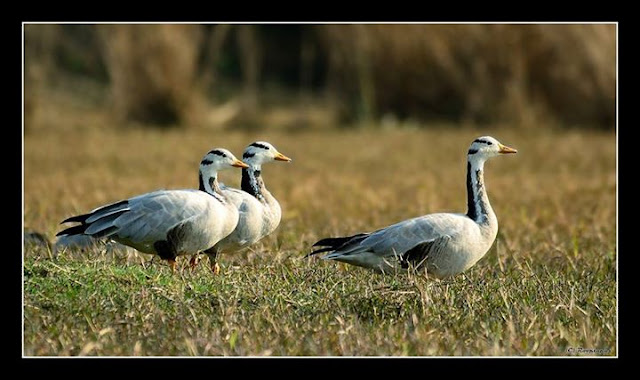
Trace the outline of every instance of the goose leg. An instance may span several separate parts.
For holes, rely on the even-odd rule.
[[[192,272],[195,271],[196,268],[199,262],[199,259],[197,254],[196,254],[192,256],[190,260],[190,267]]]
[[[175,273],[175,270],[177,253],[173,245],[168,242],[168,241],[164,240],[154,242],[154,247],[158,255],[162,259],[166,260],[171,268],[172,274]]]
[[[176,262],[174,258],[171,258],[167,260],[169,265],[171,267],[171,271],[173,275],[175,272]]]
[[[220,267],[217,262],[216,258],[218,253],[217,249],[213,248],[211,248],[204,251],[207,254],[209,258],[211,269],[213,275],[218,275],[220,272]]]

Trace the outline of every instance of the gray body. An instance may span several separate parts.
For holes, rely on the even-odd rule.
[[[236,206],[239,214],[239,219],[236,228],[226,237],[216,244],[215,249],[219,251],[232,252],[240,250],[254,244],[266,236],[272,233],[279,225],[281,218],[281,208],[277,200],[263,187],[263,193],[264,199],[260,200],[246,192],[238,189],[228,188],[223,187],[222,191],[229,201]]]
[[[438,278],[444,278],[463,272],[475,264],[490,248],[497,234],[498,226],[495,215],[485,224],[479,225],[463,214],[436,213],[403,221],[374,232],[362,240],[343,247],[323,258],[347,263],[373,269],[380,272],[389,272],[401,270],[426,268],[428,273]],[[417,249],[415,259],[409,262],[404,255],[415,248]]]
[[[219,252],[234,252],[246,248],[272,233],[279,225],[282,214],[279,202],[267,189],[261,175],[262,165],[275,160],[289,162],[291,159],[279,153],[275,147],[268,142],[256,141],[249,145],[243,153],[243,161],[248,164],[249,168],[243,169],[241,189],[235,189],[221,185],[221,193],[237,208],[239,215],[239,220],[233,232],[216,244],[210,257],[215,256]]]
[[[144,253],[159,254],[155,243],[159,241],[167,241],[173,244],[176,255],[192,254],[211,248],[220,240],[232,232],[238,221],[238,212],[232,204],[199,190],[185,189],[187,190],[161,190],[135,197],[128,200],[123,206],[112,211],[125,211],[113,220],[94,224],[88,228],[85,233],[90,235],[105,228],[116,227],[107,236],[118,242],[132,247]],[[95,218],[101,218],[99,213]],[[89,218],[87,222],[92,223]]]
[[[438,278],[446,278],[463,272],[471,267],[487,253],[495,240],[498,230],[498,220],[489,202],[484,182],[483,170],[486,159],[505,153],[516,153],[516,150],[505,146],[492,137],[486,136],[474,140],[469,149],[467,157],[467,196],[468,210],[466,214],[450,213],[435,213],[406,220],[370,233],[363,233],[346,237],[321,239],[313,247],[325,247],[313,251],[310,255],[327,252],[323,259],[334,260],[372,269],[384,273],[400,270],[416,269],[426,269],[427,273]]]
[[[87,236],[94,238],[107,238],[149,254],[158,254],[162,259],[172,260],[181,255],[198,253],[211,248],[235,229],[239,218],[238,210],[220,191],[217,180],[217,171],[233,167],[248,167],[227,150],[219,148],[211,151],[205,155],[200,164],[199,179],[200,189],[166,190],[157,190],[94,209],[90,213],[69,218],[62,222],[78,222],[82,224],[62,230],[57,235],[62,237]]]

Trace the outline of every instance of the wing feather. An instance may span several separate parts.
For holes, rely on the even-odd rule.
[[[114,224],[118,227],[117,236],[131,241],[150,242],[165,239],[168,231],[185,220],[200,217],[206,217],[210,206],[211,196],[205,193],[185,190],[168,191],[151,193],[146,197],[139,197],[130,201],[130,210],[115,220]]]
[[[403,221],[371,233],[365,238],[358,241],[354,244],[349,244],[324,257],[328,259],[337,259],[346,256],[369,252],[384,257],[403,254],[419,244],[432,241],[445,236],[449,237],[457,235],[468,227],[468,223],[473,222],[461,214],[449,214],[442,213],[427,215]]]

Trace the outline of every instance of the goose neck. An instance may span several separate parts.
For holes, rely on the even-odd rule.
[[[266,192],[266,188],[263,180],[261,176],[261,165],[253,165],[248,168],[242,168],[242,174],[241,189],[246,192],[250,194],[259,200],[264,202],[264,193]]]
[[[221,194],[221,190],[217,178],[217,173],[210,173],[206,175],[200,170],[199,177],[199,190],[206,192],[213,195],[214,193]]]
[[[479,224],[484,224],[489,223],[494,219],[493,212],[486,191],[483,172],[484,170],[484,160],[468,160],[467,167],[467,216]]]

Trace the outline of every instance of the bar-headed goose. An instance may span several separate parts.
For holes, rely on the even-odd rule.
[[[472,266],[487,253],[496,238],[498,229],[498,221],[489,201],[483,179],[484,162],[488,159],[502,154],[517,153],[515,149],[503,145],[491,136],[484,136],[473,141],[467,153],[467,203],[468,209],[466,214],[442,213],[431,214],[403,221],[370,233],[362,233],[347,237],[327,238],[314,243],[313,247],[324,247],[311,252],[308,256],[329,251],[322,259],[335,260],[383,272],[413,268],[417,269],[426,268],[427,273],[439,278],[443,278],[459,274]]]
[[[212,150],[205,155],[200,164],[199,175],[200,189],[160,190],[144,194],[97,208],[89,213],[65,219],[62,223],[77,222],[81,224],[63,230],[56,236],[79,235],[87,235],[97,238],[109,238],[145,253],[157,255],[168,261],[173,271],[177,255],[194,254],[210,248],[233,231],[238,221],[238,209],[221,192],[217,179],[218,171],[234,167],[245,168],[249,167],[225,149],[218,148]]]
[[[281,207],[275,197],[267,190],[262,175],[262,165],[274,161],[291,162],[290,158],[279,152],[272,144],[262,141],[256,141],[247,146],[243,153],[242,159],[249,166],[242,169],[241,190],[221,185],[222,192],[237,208],[239,212],[239,220],[234,231],[215,245],[212,249],[204,252],[209,256],[212,267],[217,267],[216,260],[217,254],[221,252],[234,252],[250,246],[271,233],[278,227],[281,219]],[[192,267],[197,264],[196,255],[191,260]]]

